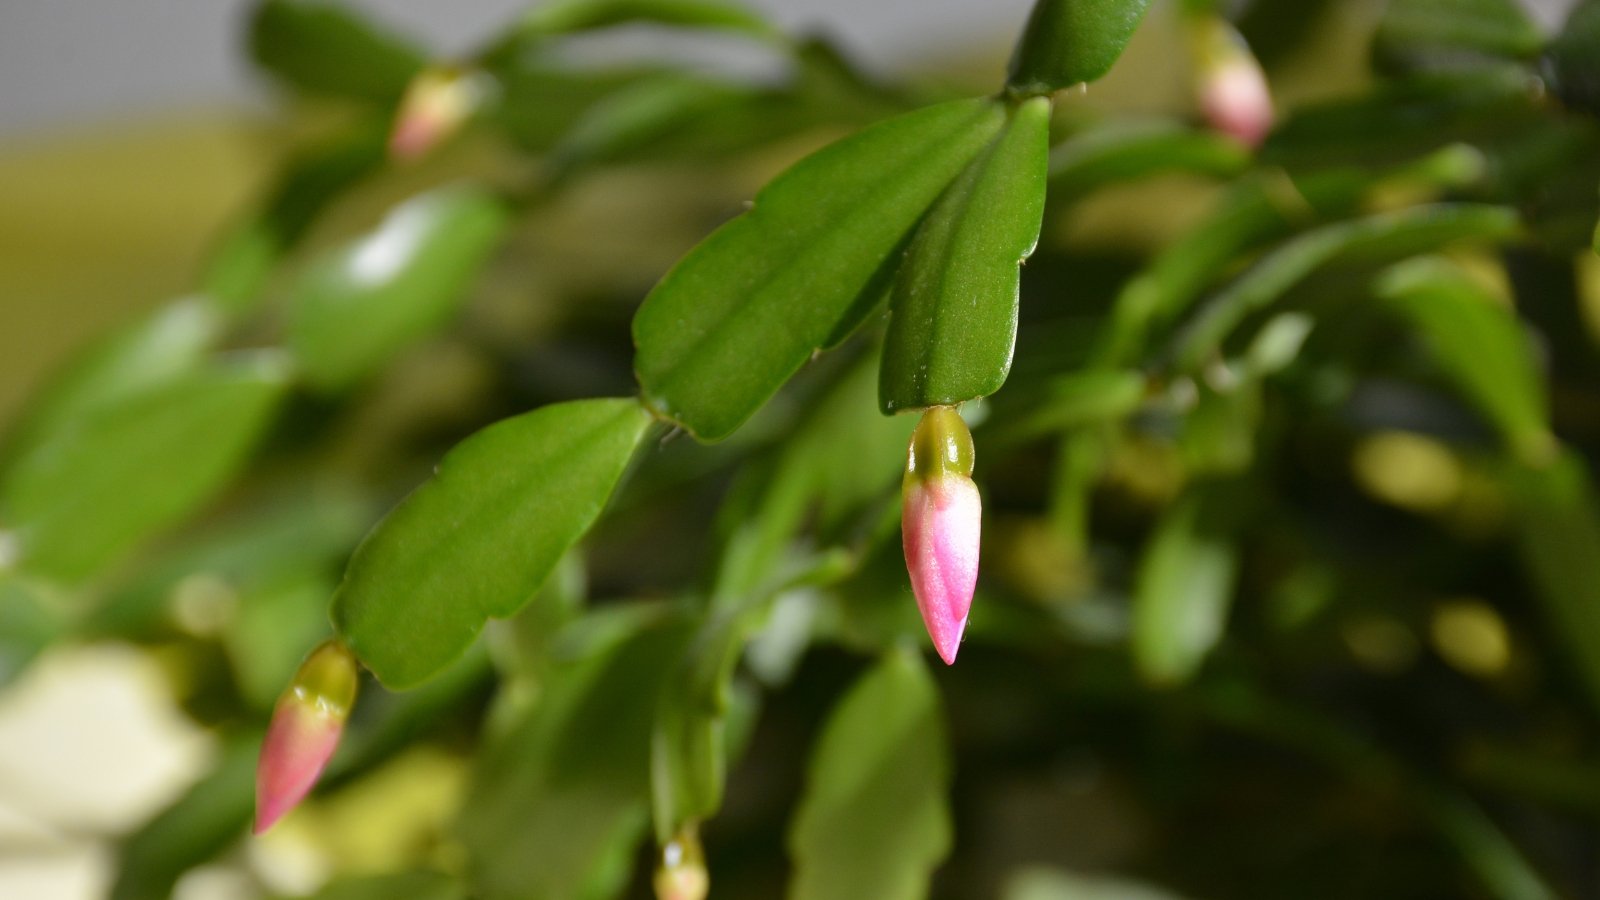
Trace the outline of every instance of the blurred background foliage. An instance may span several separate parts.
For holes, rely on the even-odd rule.
[[[492,625],[465,658],[416,690],[391,694],[369,680],[346,741],[314,799],[264,839],[246,840],[256,748],[273,700],[306,650],[328,632],[327,602],[359,538],[456,443],[489,422],[559,400],[633,393],[629,318],[663,271],[787,164],[839,135],[924,102],[992,90],[1000,60],[981,46],[890,82],[833,48],[714,3],[541,3],[466,60],[434,61],[421,43],[334,4],[268,0],[247,24],[246,50],[283,95],[284,115],[267,123],[162,125],[20,147],[0,156],[0,527],[27,526],[31,546],[0,530],[0,668],[12,773],[45,756],[128,815],[51,811],[48,782],[0,785],[10,818],[0,870],[93,845],[112,897],[647,897],[665,820],[698,820],[715,896],[1100,898],[1600,897],[1600,515],[1590,474],[1600,443],[1600,262],[1592,248],[1600,184],[1600,7],[1589,1],[1548,34],[1509,1],[1255,2],[1225,6],[1269,74],[1281,124],[1255,154],[1197,124],[1178,4],[1158,4],[1109,78],[1057,102],[1044,236],[1024,274],[1021,330],[1009,383],[969,408],[986,508],[983,575],[960,665],[929,668],[897,541],[897,482],[910,422],[876,413],[877,319],[810,367],[725,443],[650,442],[592,535],[520,614]],[[465,89],[475,104],[461,131],[415,161],[387,158],[394,110],[419,76]],[[768,62],[760,77],[596,47],[614,25],[738,45]],[[147,704],[168,735],[149,773],[70,771],[119,710]],[[660,772],[677,754],[718,763],[682,795]],[[127,779],[153,784],[145,798],[117,794]]]

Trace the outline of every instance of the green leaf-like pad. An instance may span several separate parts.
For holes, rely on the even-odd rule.
[[[321,260],[302,276],[294,292],[290,334],[291,344],[309,379],[325,387],[342,387],[382,367],[395,353],[442,324],[456,311],[474,276],[498,244],[509,219],[504,203],[491,193],[468,187],[451,187],[424,194],[395,209],[376,231],[345,249]]]
[[[880,405],[886,414],[910,408],[952,404],[992,394],[1004,383],[1010,367],[1017,330],[1020,266],[1037,242],[1043,213],[1048,162],[1050,102],[1036,97],[1015,107],[1003,133],[953,184],[919,227],[895,283],[880,378]]]
[[[950,849],[952,833],[947,794],[950,775],[949,750],[936,687],[919,657],[901,650],[884,659],[852,688],[832,715],[814,751],[808,770],[808,783],[788,839],[795,866],[790,900],[912,900],[927,896],[931,872]]]
[[[1012,93],[1024,95],[1044,94],[1098,79],[1107,73],[1126,48],[1149,6],[1149,0],[1037,0],[1011,61],[1007,87]]]
[[[597,519],[649,423],[649,415],[632,399],[598,399],[555,404],[493,425],[467,439],[445,456],[436,475],[393,511],[358,548],[333,603],[334,624],[362,660],[388,687],[407,688],[424,681],[460,655],[472,642],[487,618],[509,616],[530,600],[563,555]]]
[[[147,536],[186,517],[217,492],[242,463],[270,419],[286,386],[286,366],[279,355],[262,355],[187,372],[132,394],[121,396],[64,421],[36,439],[10,469],[0,488],[0,521],[16,533],[25,572],[71,581],[90,576]]]
[[[635,318],[636,370],[649,405],[705,441],[730,435],[818,350],[860,321],[881,295],[881,276],[895,261],[903,241],[939,195],[1002,129],[1005,107],[990,100],[965,100],[925,108],[870,127],[803,160],[761,191],[752,209],[715,232],[675,266],[649,296]]]
[[[1231,601],[1237,569],[1237,554],[1231,538],[1231,506],[1237,502],[1238,486],[1221,484],[1201,488],[1179,501],[1160,523],[1141,561],[1133,598],[1132,646],[1135,663],[1142,676],[1152,684],[1165,685],[1184,681],[1193,675],[1222,635]]]

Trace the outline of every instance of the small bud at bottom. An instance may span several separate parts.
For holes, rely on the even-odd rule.
[[[304,798],[314,786],[337,747],[354,700],[358,675],[354,658],[342,645],[329,641],[313,651],[299,669],[291,685],[279,699],[262,746],[257,770],[254,833],[263,833]]]
[[[705,900],[709,890],[709,876],[704,863],[703,853],[696,831],[691,827],[683,830],[663,847],[661,863],[654,876],[653,883],[658,900]]]

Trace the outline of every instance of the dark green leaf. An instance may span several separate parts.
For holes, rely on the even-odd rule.
[[[1165,514],[1144,552],[1134,588],[1131,637],[1134,660],[1141,675],[1152,684],[1164,686],[1184,682],[1194,675],[1223,634],[1237,571],[1237,553],[1231,532],[1238,485],[1218,482],[1193,489]]]
[[[1191,371],[1218,349],[1226,336],[1250,313],[1268,305],[1319,268],[1345,255],[1369,255],[1379,257],[1401,257],[1463,241],[1503,241],[1517,236],[1520,227],[1516,212],[1503,207],[1471,204],[1435,204],[1409,208],[1330,225],[1304,233],[1263,258],[1253,268],[1215,296],[1180,335],[1176,356],[1178,366]]]
[[[376,29],[342,6],[308,0],[268,0],[258,8],[250,27],[249,48],[254,61],[284,83],[304,92],[387,105],[399,100],[409,82],[427,63],[425,54],[414,46]]]
[[[189,372],[94,409],[40,438],[9,470],[0,486],[0,517],[14,530],[24,571],[71,581],[90,576],[147,536],[186,517],[214,495],[244,461],[268,423],[287,385],[287,368],[280,357],[264,353]]]
[[[361,659],[386,685],[400,689],[420,684],[460,655],[472,642],[488,617],[508,617],[532,598],[563,554],[583,535],[599,515],[651,419],[632,399],[601,399],[556,404],[492,425],[462,442],[443,459],[437,474],[396,508],[358,548],[333,603],[333,622]]]
[[[1546,51],[1547,67],[1556,92],[1566,104],[1593,114],[1600,114],[1600,0],[1581,0],[1569,16],[1563,29]]]
[[[1519,551],[1542,603],[1547,627],[1566,652],[1566,663],[1586,686],[1591,702],[1600,703],[1600,504],[1583,460],[1569,451],[1545,467],[1514,467],[1509,476]]]
[[[739,32],[765,38],[774,38],[778,34],[763,17],[747,7],[731,0],[550,0],[537,5],[522,18],[517,27],[518,33],[530,35],[550,35],[585,31],[625,24],[644,23],[682,27]]]
[[[748,212],[718,230],[679,262],[652,292],[635,317],[636,368],[648,405],[706,441],[726,437],[752,414],[821,347],[862,318],[881,295],[882,276],[910,231],[935,199],[999,132],[1006,117],[1002,106],[986,99],[937,105],[883,122],[806,158],[763,189]]]
[[[1125,49],[1149,7],[1149,0],[1037,0],[1011,60],[1006,88],[1014,94],[1045,94],[1098,79],[1107,73]]]
[[[633,846],[645,830],[649,783],[649,747],[660,694],[655,689],[677,663],[689,632],[683,619],[658,615],[663,611],[638,605],[601,615],[600,641],[583,640],[579,655],[567,658],[550,670],[540,698],[525,718],[482,751],[459,829],[471,855],[475,885],[485,900],[593,900],[616,896],[631,867]]]
[[[1439,259],[1425,258],[1405,263],[1385,273],[1377,290],[1418,327],[1439,365],[1500,431],[1510,448],[1528,463],[1548,460],[1555,447],[1549,428],[1544,383],[1535,364],[1529,340],[1516,316],[1457,266]]]
[[[317,262],[303,274],[293,292],[289,342],[310,380],[325,387],[343,387],[381,368],[392,356],[451,317],[461,303],[474,276],[497,247],[509,221],[508,210],[497,196],[475,188],[452,186],[420,196],[395,209],[376,231],[349,247]]]
[[[880,369],[879,402],[885,414],[921,407],[955,404],[991,394],[1002,386],[1010,369],[1017,328],[1020,266],[1037,244],[1044,206],[1051,106],[1045,98],[1033,98],[1012,108],[1005,129],[950,187],[920,225],[898,273],[891,301],[891,316]]]
[[[1139,179],[1155,173],[1174,171],[1226,178],[1243,172],[1250,166],[1251,152],[1237,141],[1208,130],[1198,130],[1173,121],[1135,122],[1116,121],[1089,129],[1052,149],[1050,156],[1050,194],[1053,202],[1071,202],[1108,183]]]
[[[796,866],[789,896],[794,900],[911,900],[927,896],[932,871],[951,848],[952,829],[948,798],[951,762],[937,688],[920,658],[907,650],[892,652],[860,679],[834,710],[811,756],[805,793],[790,828],[788,844]]]
[[[1377,62],[1394,71],[1480,67],[1496,60],[1524,60],[1536,57],[1545,42],[1539,28],[1515,0],[1391,0],[1380,22],[1373,48]]]
[[[888,120],[810,156],[763,188],[751,209],[696,246],[652,291],[634,318],[635,367],[649,405],[703,440],[718,440],[731,434],[822,346],[864,317],[878,298],[883,271],[896,262],[896,251],[931,203],[1001,129],[1006,115],[994,101],[952,101]]]

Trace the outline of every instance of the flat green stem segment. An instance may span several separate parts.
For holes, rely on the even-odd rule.
[[[1015,95],[1040,95],[1095,80],[1105,75],[1123,52],[1149,6],[1149,0],[1037,0],[1025,29],[1011,60],[1006,90]]]
[[[265,353],[245,355],[165,379],[131,393],[112,395],[77,412],[31,442],[0,482],[0,523],[13,530],[21,551],[21,572],[74,583],[93,575],[147,537],[187,517],[215,495],[245,461],[269,423],[287,387],[287,367],[280,354]]]
[[[928,107],[873,126],[801,161],[762,190],[751,210],[719,229],[681,260],[649,295],[633,321],[637,374],[648,405],[704,441],[725,438],[769,399],[811,356],[860,321],[881,296],[881,278],[909,233],[942,192],[997,135],[1006,121],[1005,106],[991,100],[964,100]]]
[[[510,219],[505,203],[491,191],[463,185],[441,188],[418,196],[396,208],[375,231],[349,246],[322,258],[305,272],[293,289],[289,341],[309,380],[322,388],[341,389],[381,369],[400,351],[442,325],[456,313],[475,276],[500,243]]]
[[[1231,506],[1237,502],[1237,486],[1206,484],[1194,489],[1167,513],[1153,535],[1141,561],[1134,591],[1131,642],[1137,671],[1150,685],[1169,686],[1191,679],[1223,634],[1235,583],[1238,562],[1232,536]]]
[[[564,553],[585,533],[599,515],[651,420],[646,412],[632,399],[597,399],[555,404],[490,426],[462,442],[444,458],[436,475],[399,505],[358,548],[332,605],[335,627],[363,662],[390,688],[410,688],[430,677],[465,651],[489,617],[507,617],[530,600]]]
[[[936,686],[919,657],[903,650],[892,653],[859,680],[834,711],[810,760],[806,790],[787,840],[796,865],[789,900],[913,900],[927,895],[932,870],[951,848],[952,828],[947,794],[950,776],[949,750]]]
[[[1001,388],[1009,372],[1017,330],[1020,266],[1037,244],[1043,214],[1049,155],[1050,101],[1035,97],[1012,108],[1005,129],[945,193],[920,226],[897,276],[891,300],[891,317],[880,372],[880,405],[885,414],[912,408],[953,404],[988,395]]]

